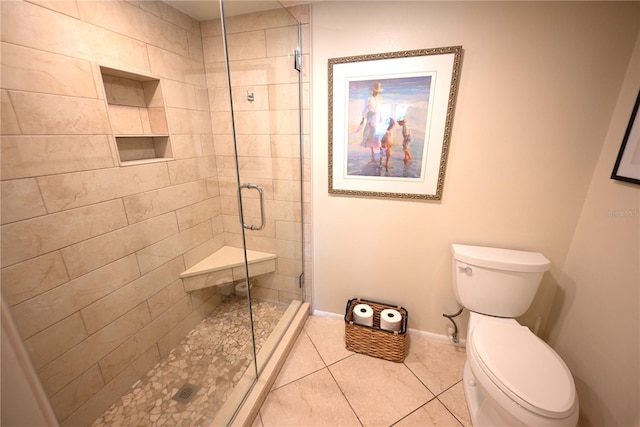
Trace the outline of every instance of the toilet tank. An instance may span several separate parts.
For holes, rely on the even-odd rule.
[[[524,314],[531,304],[539,287],[543,275],[550,267],[550,261],[540,253],[488,247],[453,244],[452,249],[453,258],[452,269],[454,293],[459,303],[471,311],[493,316],[513,318]]]

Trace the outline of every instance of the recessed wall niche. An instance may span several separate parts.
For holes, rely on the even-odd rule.
[[[110,121],[116,144],[120,165],[128,165],[159,161],[172,160],[172,153],[161,84],[159,79],[100,66]]]

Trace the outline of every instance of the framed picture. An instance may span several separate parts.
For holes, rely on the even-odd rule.
[[[637,115],[640,104],[640,91],[639,91],[622,143],[610,178],[633,183],[640,184],[640,120]]]
[[[441,200],[461,62],[462,46],[455,46],[328,59],[329,97],[329,193],[342,195]]]

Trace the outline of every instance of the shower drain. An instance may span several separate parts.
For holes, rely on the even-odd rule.
[[[197,391],[202,387],[187,383],[171,398],[180,403],[186,404],[190,402],[195,396]]]

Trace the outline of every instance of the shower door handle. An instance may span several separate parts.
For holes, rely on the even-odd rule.
[[[255,184],[248,183],[246,184],[242,184],[239,189],[239,193],[242,191],[242,188],[253,189],[257,190],[259,193],[260,206],[261,218],[261,222],[260,227],[252,224],[248,224],[244,223],[244,219],[242,217],[241,220],[242,226],[246,229],[255,231],[262,230],[265,226],[264,196],[264,191],[259,185]],[[238,200],[239,204],[241,203],[241,198],[239,194]]]

